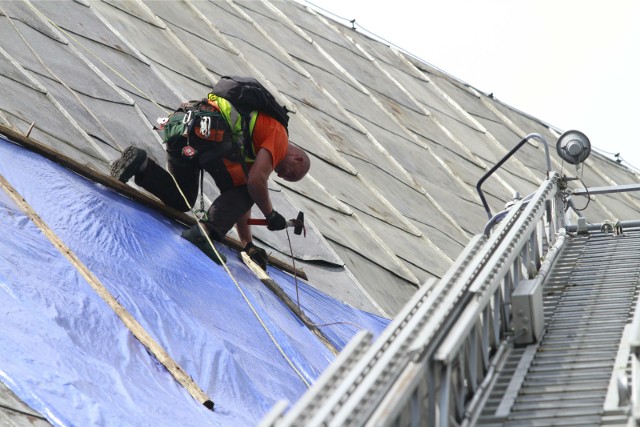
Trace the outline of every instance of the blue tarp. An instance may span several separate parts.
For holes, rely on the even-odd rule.
[[[185,227],[101,185],[95,183],[0,137],[0,173],[47,225],[215,403],[215,412],[208,410],[187,393],[133,335],[72,264],[4,191],[0,191],[0,318],[0,377],[20,398],[55,425],[148,426],[255,426],[271,407],[282,398],[294,403],[335,358],[328,349],[241,263],[236,252],[223,247],[237,286],[226,272],[179,235]],[[297,282],[302,310],[317,324],[343,323],[321,327],[336,347],[342,348],[359,329],[367,329],[378,335],[389,321],[358,310],[321,293],[302,281]],[[295,301],[297,288],[293,277],[270,267],[268,272]]]

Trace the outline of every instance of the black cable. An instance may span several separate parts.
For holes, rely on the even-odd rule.
[[[572,205],[574,211],[579,212],[586,210],[589,205],[591,201],[591,197],[588,188],[584,182],[580,177],[579,180],[582,184],[586,193],[585,197],[587,197],[587,202],[584,207],[583,207],[579,209]]]

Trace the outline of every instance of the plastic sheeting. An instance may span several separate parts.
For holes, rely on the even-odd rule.
[[[335,357],[243,264],[234,251],[223,247],[236,285],[227,273],[179,235],[183,227],[165,217],[0,137],[0,172],[53,231],[215,403],[215,412],[208,410],[189,395],[129,331],[68,260],[4,191],[0,191],[0,315],[0,377],[21,399],[56,425],[254,426],[279,399],[295,402]],[[357,330],[365,328],[378,335],[389,321],[355,309],[321,293],[305,283],[270,267],[269,273],[302,308],[324,330],[336,347],[342,348]]]

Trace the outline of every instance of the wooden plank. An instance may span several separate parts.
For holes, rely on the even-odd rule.
[[[197,220],[191,216],[166,205],[157,199],[134,188],[122,183],[110,176],[97,171],[73,159],[58,152],[43,144],[21,134],[8,127],[0,124],[0,132],[13,141],[93,181],[101,184],[140,203],[159,211],[169,218],[190,226],[194,225]],[[269,255],[268,261],[270,265],[306,280],[308,279],[304,270],[295,267]],[[243,249],[242,243],[226,236],[224,244],[238,251]]]
[[[11,185],[0,173],[0,186],[16,203],[54,245],[71,263],[102,299],[106,302],[132,333],[186,390],[199,402],[209,409],[213,410],[214,403],[199,387],[193,380],[147,332],[123,306],[113,296],[100,281],[58,237]]]
[[[334,355],[338,355],[339,352],[317,325],[313,322],[308,317],[274,280],[269,277],[264,270],[260,267],[249,257],[247,253],[243,251],[241,254],[243,261],[262,282],[302,321],[304,325],[312,331]]]

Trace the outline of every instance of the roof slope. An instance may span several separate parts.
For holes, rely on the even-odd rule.
[[[242,263],[231,250],[226,250],[231,276],[178,234],[184,227],[151,210],[0,138],[0,174],[3,178],[0,194],[0,222],[4,231],[0,247],[0,287],[3,321],[0,348],[3,381],[26,403],[56,425],[255,425],[280,398],[295,401],[335,357]],[[274,269],[272,276],[301,306],[312,321],[320,325],[332,344],[340,350],[360,328],[380,332],[388,321],[345,305]],[[180,386],[125,326],[89,283],[81,268],[69,260],[68,253],[74,255],[210,397],[216,405],[213,415]],[[38,227],[15,199],[23,200],[47,226],[46,230]],[[58,238],[69,249],[63,254],[57,247]]]
[[[541,133],[552,145],[558,133],[543,123],[501,103],[425,64],[330,20],[295,2],[79,1],[61,3],[20,1],[1,3],[0,81],[7,94],[0,101],[0,121],[24,132],[34,122],[32,137],[102,172],[124,147],[134,144],[148,149],[157,160],[164,161],[163,147],[151,124],[184,100],[201,98],[221,75],[255,75],[295,112],[290,125],[291,140],[311,153],[314,162],[309,178],[293,185],[274,178],[270,186],[278,210],[294,218],[299,210],[305,211],[311,236],[295,240],[293,250],[317,287],[362,309],[391,317],[427,278],[440,277],[472,235],[482,229],[487,218],[475,188],[478,179],[527,133]],[[532,142],[507,163],[483,187],[493,211],[500,210],[516,191],[523,195],[532,192],[543,179],[546,167],[543,149]],[[595,155],[591,161],[599,176],[585,177],[585,181],[631,179],[635,177],[609,160]],[[637,198],[626,195],[624,204],[597,200],[588,207],[602,216],[614,217],[639,207]],[[257,228],[255,235],[285,260],[290,251],[284,235]],[[207,182],[207,198],[213,199],[218,191]]]
[[[428,278],[441,278],[472,236],[482,230],[488,218],[475,188],[479,179],[528,133],[539,133],[550,143],[552,169],[567,169],[553,149],[559,130],[503,103],[425,63],[326,18],[298,3],[287,1],[146,1],[80,0],[62,2],[24,1],[0,2],[0,123],[30,136],[62,154],[103,173],[130,143],[145,148],[157,161],[164,162],[163,145],[151,125],[183,101],[203,97],[221,75],[253,75],[296,113],[290,120],[290,140],[306,149],[313,159],[310,175],[295,185],[274,178],[269,184],[276,208],[290,218],[304,210],[308,236],[291,240],[297,266],[303,266],[312,285],[300,285],[318,307],[307,306],[318,322],[342,309],[359,319],[368,317],[324,296],[323,292],[356,308],[391,318]],[[140,289],[118,288],[118,295],[137,290],[136,298],[158,291],[158,276],[171,281],[159,296],[176,291],[176,284],[201,283],[192,268],[176,277],[168,261],[188,253],[188,261],[206,269],[213,268],[178,237],[179,226],[110,192],[93,194],[100,186],[80,180],[92,193],[77,206],[78,193],[58,194],[77,177],[56,171],[43,180],[49,185],[59,180],[50,193],[13,176],[12,183],[23,182],[20,194],[31,203],[51,203],[39,207],[65,236],[86,251],[88,259],[107,272],[131,280],[127,272],[139,269]],[[82,287],[82,282],[1,192],[4,227],[14,233],[12,243],[0,252],[5,274],[2,282],[23,286],[23,276],[38,283],[56,273]],[[516,191],[523,195],[533,192],[546,176],[545,147],[533,139],[484,183],[483,190],[493,213],[502,209]],[[592,196],[583,213],[591,219],[636,218],[640,202],[634,193]],[[603,156],[593,154],[576,185],[588,187],[635,182],[638,176]],[[284,334],[311,379],[328,361],[315,359],[316,345]],[[213,315],[197,294],[185,316],[165,327],[196,319],[201,337],[207,336]],[[289,245],[285,235],[255,227],[254,233],[273,254],[289,262]],[[173,298],[143,303],[131,297],[132,308],[156,320],[172,311]],[[51,329],[75,344],[85,341],[48,322],[58,318],[55,311],[66,302],[49,305],[44,298],[42,327]],[[17,174],[35,159],[15,150],[0,166],[3,173]],[[122,238],[112,250],[137,267],[120,270],[98,245],[115,236]],[[153,221],[154,256],[146,256],[144,238],[130,239],[133,232],[149,227]],[[301,385],[290,379],[273,385],[292,397]],[[188,368],[199,382],[215,382],[204,367]],[[99,211],[122,207],[123,211],[97,223],[90,222]],[[295,287],[288,275],[270,271],[292,296]],[[341,347],[353,333],[352,328],[330,336]],[[255,397],[267,409],[279,392]],[[211,181],[204,183],[208,201],[218,193]],[[132,344],[135,360],[150,360],[147,354]],[[253,289],[262,303],[270,299],[256,282]],[[57,267],[45,272],[36,267],[55,258]],[[233,268],[242,269],[232,251],[227,251]],[[376,331],[384,321],[376,318],[366,327]],[[252,360],[263,351],[252,347],[246,357]],[[20,266],[25,255],[38,255],[28,265]],[[183,353],[185,360],[193,359],[193,345]],[[27,333],[11,342],[31,342]],[[233,290],[225,275],[217,279]],[[43,353],[38,346],[23,354]],[[162,339],[178,332],[162,330]],[[92,237],[92,243],[83,241],[81,232]],[[226,298],[215,307],[226,311]],[[283,314],[266,308],[270,317]],[[73,225],[76,216],[88,222]],[[197,273],[207,280],[211,271]],[[120,342],[128,333],[118,330]],[[202,353],[211,358],[216,349]]]

